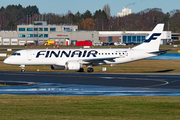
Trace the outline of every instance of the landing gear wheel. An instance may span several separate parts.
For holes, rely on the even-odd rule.
[[[25,65],[21,65],[18,67],[21,67],[21,72],[25,72]]]
[[[84,70],[85,69],[81,68],[76,72],[84,72]]]
[[[89,68],[88,67],[87,72],[94,72],[94,69],[93,68]]]

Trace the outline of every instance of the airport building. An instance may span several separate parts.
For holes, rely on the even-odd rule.
[[[79,40],[81,41],[86,40],[90,40],[94,41],[95,40],[94,35],[96,35],[96,33],[92,32],[78,32],[78,26],[76,25],[47,25],[47,22],[45,21],[36,21],[35,20],[34,25],[18,25],[17,28],[17,32],[19,41],[19,45],[26,43],[30,43],[34,42],[36,44],[38,43],[39,45],[43,44],[46,40],[54,40],[57,44],[62,45],[69,45],[74,44],[75,41]],[[86,38],[83,37],[86,36]]]
[[[114,42],[127,44],[131,45],[132,44],[139,44],[143,42],[150,33],[152,31],[99,31],[99,34],[100,38],[99,38],[101,42],[109,43],[113,42],[114,44]],[[171,38],[171,31],[163,31],[162,35],[161,44],[163,45],[172,44],[173,42],[173,40]]]
[[[17,27],[17,31],[0,31],[0,45],[23,45],[27,43],[32,43],[41,45],[47,40],[53,40],[60,45],[70,45],[76,43],[74,42],[78,40],[83,41],[88,40],[95,42],[99,42],[98,33],[99,32],[93,31],[87,31],[89,32],[83,31],[78,31],[78,26],[76,25],[47,25],[47,22],[45,21],[35,21],[34,24],[26,25],[18,25]]]
[[[142,43],[146,38],[146,36],[152,31],[79,31],[77,25],[48,25],[46,21],[34,21],[34,24],[26,25],[18,25],[17,27],[17,31],[0,31],[0,45],[24,45],[30,43],[41,45],[47,40],[54,40],[57,44],[62,45],[75,45],[76,40],[77,41],[91,41],[94,43],[103,43],[101,42],[108,43],[113,43],[118,42],[116,43],[134,44],[132,43],[138,44]],[[168,44],[172,42],[171,35],[171,31],[164,31],[162,37],[161,44]]]

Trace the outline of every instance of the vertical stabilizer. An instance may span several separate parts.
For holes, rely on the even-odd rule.
[[[161,38],[161,36],[163,31],[164,25],[162,22],[161,24],[157,24],[156,26],[146,39],[143,43],[139,45],[132,48],[133,49],[146,49],[147,50],[148,49],[154,51],[160,50],[159,49]]]

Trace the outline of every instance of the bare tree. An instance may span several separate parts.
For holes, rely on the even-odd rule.
[[[108,18],[109,20],[111,16],[110,10],[110,7],[108,3],[107,5],[104,5],[103,9],[105,12]]]

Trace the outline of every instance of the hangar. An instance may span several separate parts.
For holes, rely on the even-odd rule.
[[[143,42],[146,38],[146,36],[151,32],[149,31],[79,31],[77,25],[50,25],[45,21],[34,21],[34,24],[24,25],[17,25],[17,31],[0,31],[0,45],[23,45],[27,43],[34,43],[40,45],[41,45],[47,40],[53,40],[60,45],[74,45],[76,41],[91,41],[94,43],[103,43],[101,42],[110,43],[116,43],[114,42],[121,43],[126,43],[124,44],[134,43],[139,44]],[[164,31],[163,34],[161,44],[168,44],[172,41],[171,38],[171,31]]]

